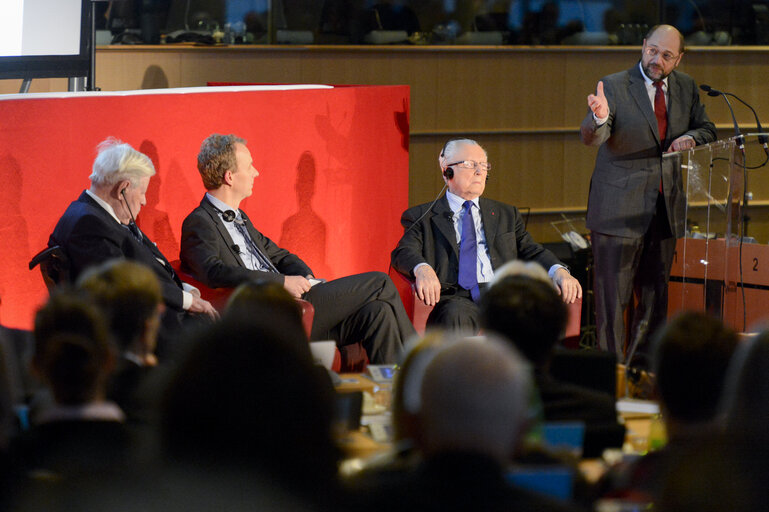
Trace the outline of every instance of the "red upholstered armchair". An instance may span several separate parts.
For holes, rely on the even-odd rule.
[[[429,315],[434,306],[427,306],[418,298],[414,288],[414,280],[409,276],[404,275],[391,266],[389,272],[389,276],[397,288],[405,309],[415,329],[419,335],[423,335],[425,330],[426,322]]]
[[[414,280],[409,276],[403,274],[391,267],[389,273],[390,277],[396,286],[407,313],[413,324],[416,331],[420,335],[424,333],[426,322],[429,315],[432,310],[432,306],[427,306],[418,298],[414,289]],[[579,339],[581,326],[582,299],[578,299],[573,303],[568,305],[569,315],[565,335],[566,340],[573,338]]]

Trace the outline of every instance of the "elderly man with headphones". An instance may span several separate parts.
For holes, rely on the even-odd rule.
[[[525,228],[522,216],[516,207],[481,197],[490,171],[486,150],[473,140],[462,138],[449,140],[444,146],[439,156],[439,163],[448,192],[432,202],[410,208],[403,213],[401,221],[405,229],[404,234],[391,256],[392,265],[399,271],[414,278],[417,295],[425,304],[435,306],[428,320],[428,325],[477,332],[479,328],[477,302],[484,288],[498,268],[508,261],[518,259],[537,262],[546,269],[565,302],[570,303],[583,296],[580,284],[554,255],[532,239]]]
[[[200,322],[201,318],[218,319],[218,313],[210,303],[202,299],[198,289],[180,280],[166,258],[149,238],[135,223],[135,218],[146,201],[146,192],[155,169],[150,158],[122,141],[110,137],[97,146],[98,154],[93,164],[90,188],[84,191],[77,200],[71,203],[57,223],[49,241],[49,246],[60,246],[69,260],[71,279],[75,280],[87,269],[113,259],[124,259],[140,263],[152,270],[158,279],[165,307],[159,334],[158,356],[162,359],[172,359],[183,344],[183,337],[179,336],[183,324]]]

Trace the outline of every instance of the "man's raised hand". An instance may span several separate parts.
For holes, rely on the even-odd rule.
[[[596,94],[591,94],[587,96],[588,105],[597,119],[605,119],[609,114],[609,108],[608,101],[604,93],[603,86],[603,82],[599,81],[597,85]]]

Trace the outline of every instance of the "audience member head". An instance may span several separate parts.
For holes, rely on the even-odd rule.
[[[39,371],[52,393],[57,404],[71,406],[84,405],[96,400],[103,399],[105,383],[115,360],[106,337],[98,338],[90,338],[75,334],[63,333],[55,335],[51,338],[41,363]]]
[[[461,339],[459,336],[455,337],[442,331],[427,331],[423,338],[417,340],[406,349],[405,356],[393,383],[392,412],[392,419],[395,441],[415,440],[420,435],[419,415],[421,400],[421,385],[426,367],[435,355],[441,348],[454,341]]]
[[[757,444],[762,443],[765,449],[769,450],[769,421],[765,412],[769,409],[769,331],[765,331],[741,343],[735,351],[726,374],[721,410],[729,435],[741,437]]]
[[[48,302],[38,311],[35,321],[35,353],[33,357],[33,367],[50,389],[56,402],[62,405],[82,405],[103,397],[104,387],[114,364],[114,356],[108,338],[106,327],[100,317],[98,309],[89,302],[71,292],[60,292],[51,296]]]
[[[79,335],[88,338],[99,338],[107,336],[107,328],[99,310],[92,302],[77,292],[66,289],[60,289],[51,294],[46,304],[37,311],[34,322],[34,336],[35,348],[32,360],[33,369],[39,368],[42,363],[48,345],[51,338],[62,333]]]
[[[489,286],[493,286],[498,282],[510,276],[525,276],[545,282],[552,285],[552,281],[547,272],[541,265],[535,262],[519,260],[513,260],[502,265],[499,269],[495,270],[494,274],[489,282]]]
[[[528,407],[532,384],[528,365],[510,345],[494,338],[482,341],[467,339],[450,344],[439,351],[427,365],[421,387],[420,423],[422,432],[419,441],[424,452],[428,455],[450,451],[478,453],[491,457],[502,463],[512,456],[523,435],[528,419]]]
[[[262,280],[251,280],[238,286],[228,300],[225,312],[225,317],[235,322],[250,322],[255,319],[259,321],[268,318],[290,331],[289,339],[298,341],[301,350],[309,350],[307,336],[302,323],[302,314],[300,305],[286,290],[281,284]]]
[[[322,373],[316,370],[309,352],[298,348],[302,341],[295,329],[288,329],[265,314],[259,322],[239,323],[228,317],[202,332],[175,373],[165,393],[162,409],[161,435],[166,455],[172,460],[190,465],[215,465],[246,470],[263,470],[300,490],[327,483],[336,473],[337,452],[331,437],[333,391]]]
[[[160,326],[160,315],[163,308],[163,300],[159,283],[153,271],[140,263],[124,260],[111,260],[99,266],[91,268],[81,275],[77,283],[78,287],[88,293],[105,312],[108,320],[111,333],[120,351],[134,354],[143,360],[145,364],[155,364],[154,350],[156,346],[158,330]]]
[[[208,190],[215,190],[222,186],[226,172],[231,171],[237,168],[236,151],[236,144],[246,145],[246,141],[234,135],[228,135],[212,134],[202,142],[198,156],[198,169],[203,181],[204,187]]]
[[[109,137],[97,146],[97,156],[93,164],[92,173],[89,178],[92,184],[101,187],[111,187],[123,181],[128,181],[134,186],[138,186],[141,178],[149,178],[155,174],[155,168],[150,158],[127,144],[113,137]]]
[[[239,285],[229,297],[226,307],[225,314],[230,315],[246,317],[257,311],[269,310],[271,312],[279,312],[297,323],[301,323],[301,309],[298,303],[285,289],[280,283],[262,280],[252,280]]]
[[[676,457],[675,464],[668,472],[675,477],[668,478],[661,498],[654,508],[666,512],[716,512],[726,510],[733,512],[745,512],[764,509],[769,498],[769,488],[766,484],[766,476],[769,472],[769,423],[766,412],[769,405],[769,336],[766,332],[738,343],[728,364],[719,412],[719,419],[724,421],[725,430],[714,433],[708,430],[704,439],[698,438],[690,449]],[[695,367],[699,361],[687,361],[679,369]],[[695,381],[694,387],[703,383]]]
[[[737,344],[737,335],[718,320],[704,313],[696,312],[684,312],[668,322],[655,341],[653,359],[658,391],[668,419],[685,424],[709,421],[714,418],[720,398],[729,361]]]
[[[567,308],[550,282],[522,275],[513,275],[500,280],[490,287],[480,300],[481,324],[485,330],[495,332],[510,340],[517,348],[534,366],[541,367],[545,366],[557,342],[563,337],[568,317]]]

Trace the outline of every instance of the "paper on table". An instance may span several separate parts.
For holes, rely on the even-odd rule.
[[[630,399],[624,398],[616,401],[616,409],[618,413],[636,413],[653,415],[660,413],[659,406],[656,402],[646,400]]]

